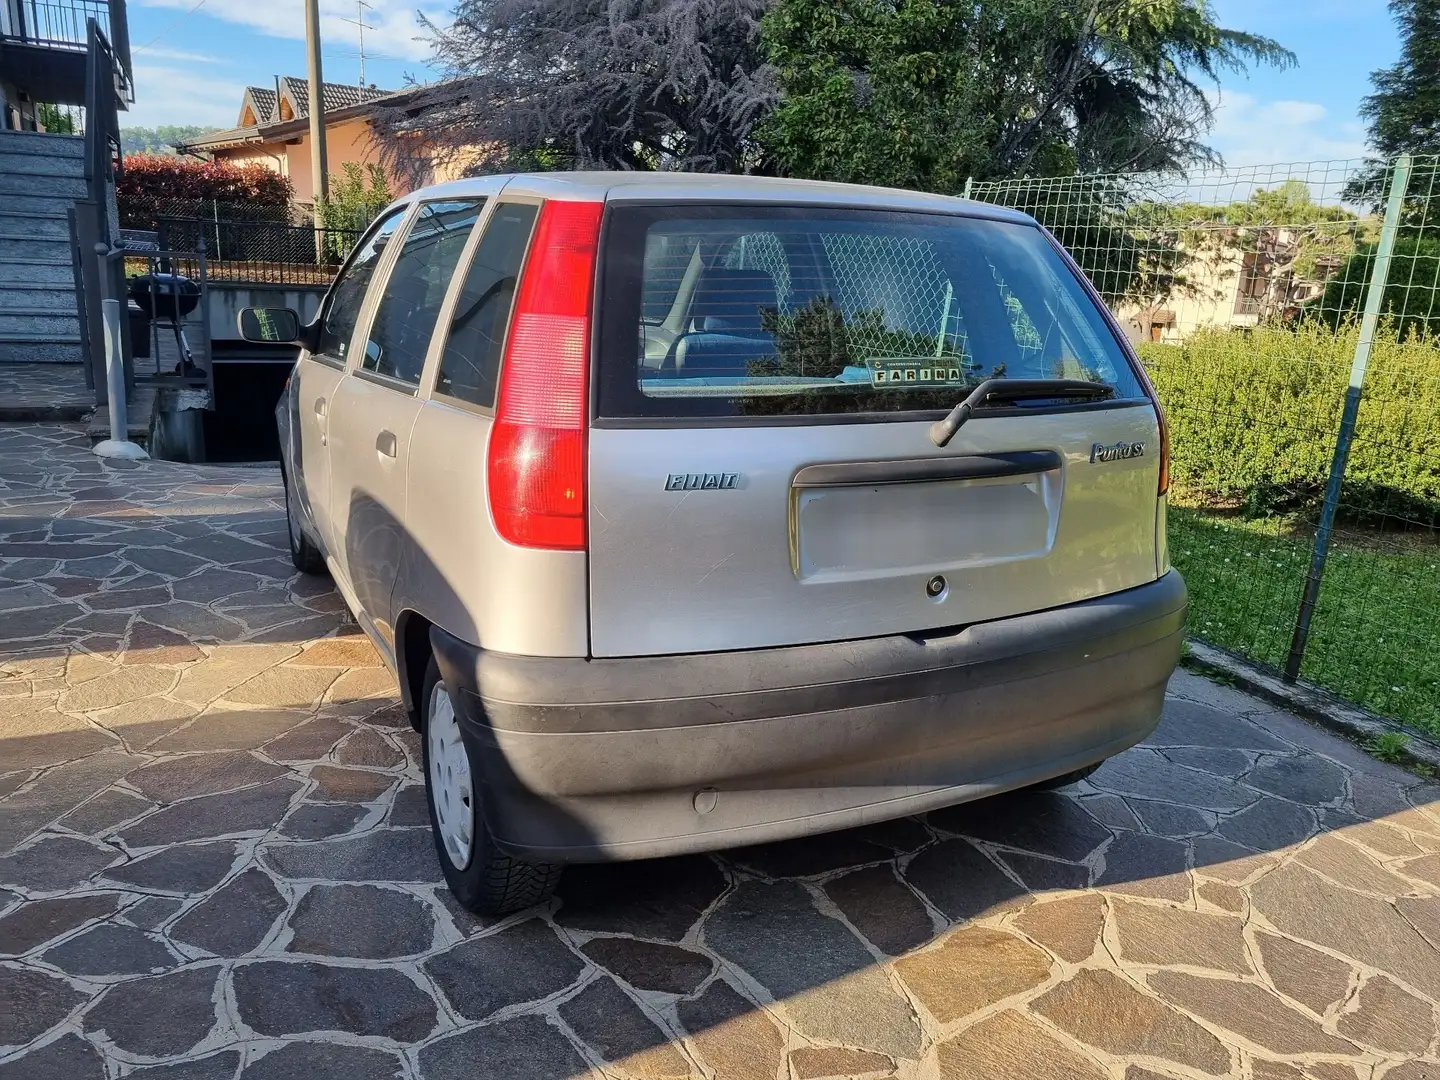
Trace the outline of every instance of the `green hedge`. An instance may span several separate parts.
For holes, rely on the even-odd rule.
[[[1403,236],[1396,241],[1386,286],[1382,293],[1381,310],[1401,339],[1416,333],[1440,335],[1440,238]],[[1376,244],[1367,244],[1348,256],[1336,274],[1327,282],[1323,293],[1305,304],[1306,313],[1317,316],[1333,328],[1358,317],[1365,300],[1376,257]]]
[[[1251,330],[1209,329],[1196,332],[1179,345],[1143,343],[1139,350],[1165,407],[1170,424],[1173,474],[1179,496],[1245,507],[1256,513],[1314,509],[1324,491],[1359,330],[1352,322],[1337,332],[1315,319],[1290,327],[1261,327]],[[1349,518],[1399,517],[1433,526],[1440,524],[1440,348],[1412,335],[1402,342],[1387,325],[1375,343],[1342,497],[1343,510]]]

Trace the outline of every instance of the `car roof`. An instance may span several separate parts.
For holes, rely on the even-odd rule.
[[[946,213],[1035,225],[1033,217],[1012,209],[950,196],[893,188],[782,178],[722,174],[668,172],[572,171],[512,174],[457,180],[422,188],[396,201],[402,203],[432,199],[497,194],[497,182],[505,194],[572,200],[659,202],[680,201],[785,203]]]

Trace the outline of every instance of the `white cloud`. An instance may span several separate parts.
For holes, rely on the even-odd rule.
[[[365,12],[365,48],[367,56],[415,61],[429,60],[431,53],[412,0],[367,0],[370,6]],[[305,39],[304,6],[296,0],[209,0],[200,12],[213,18],[247,27],[268,35],[297,40]],[[338,44],[358,47],[361,29],[349,20],[356,20],[360,10],[356,0],[320,0],[322,41],[327,49]],[[194,0],[140,0],[145,6],[185,11],[194,7]],[[427,9],[426,13],[439,25],[448,20],[441,9]]]
[[[229,128],[236,123],[244,90],[244,84],[219,80],[181,68],[148,63],[141,53],[135,64],[136,101],[121,118],[122,127],[154,127],[162,125],[196,125]]]
[[[1267,121],[1288,128],[1301,127],[1322,122],[1327,116],[1327,109],[1318,103],[1298,101],[1282,100],[1268,103],[1263,109]]]
[[[216,63],[220,61],[218,57],[208,54],[168,48],[157,45],[141,46],[133,51],[133,54],[145,60],[170,60],[194,63]]]
[[[1356,120],[1335,120],[1324,106],[1313,102],[1287,100],[1261,101],[1252,95],[1240,92],[1222,92],[1213,96],[1215,124],[1206,141],[1222,154],[1228,167],[1277,163],[1333,161],[1364,158],[1366,152],[1363,126]]]

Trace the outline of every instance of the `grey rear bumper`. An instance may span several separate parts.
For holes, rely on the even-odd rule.
[[[1183,639],[1187,589],[1174,571],[1148,585],[1070,606],[967,627],[959,631],[739,652],[599,660],[518,656],[488,652],[432,628],[437,661],[461,711],[463,730],[482,767],[485,820],[501,846],[536,860],[585,861],[649,857],[747,844],[857,825],[955,803],[1040,781],[1101,760],[1145,738],[1155,727]]]

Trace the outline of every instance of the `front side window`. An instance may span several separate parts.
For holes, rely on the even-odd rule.
[[[493,406],[504,338],[517,283],[539,207],[532,204],[502,203],[494,209],[475,253],[455,305],[436,380],[435,392],[483,407]]]
[[[485,200],[481,199],[424,202],[406,235],[375,312],[361,362],[362,370],[414,385],[418,384],[439,312],[461,254]]]
[[[1079,281],[1038,228],[1025,224],[947,215],[811,207],[681,206],[616,206],[607,224],[599,375],[601,414],[611,416],[831,414],[948,410],[985,378],[1063,378],[1104,382],[1120,400],[1144,400],[1143,388],[1108,324]]]
[[[363,239],[334,283],[322,319],[321,333],[316,352],[344,362],[366,292],[385,247],[399,226],[408,207],[401,206],[392,210],[373,225],[370,233]]]

